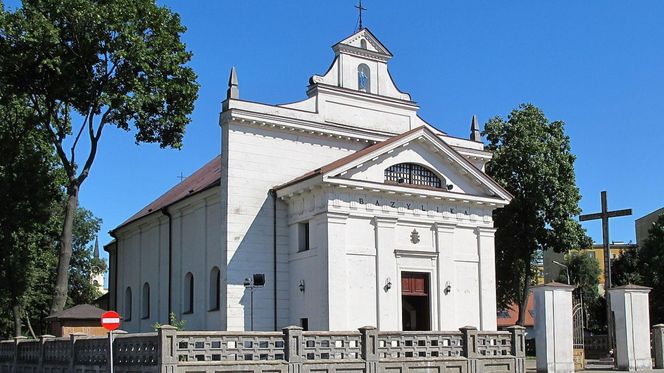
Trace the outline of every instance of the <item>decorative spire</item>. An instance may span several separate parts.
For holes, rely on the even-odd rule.
[[[473,115],[472,118],[471,125],[470,140],[478,142],[481,142],[481,134],[479,128],[479,127],[476,116],[477,115]]]
[[[235,67],[232,67],[229,79],[227,94],[227,99],[239,99],[239,93],[238,80],[236,71]]]
[[[96,236],[95,239],[94,250],[93,254],[95,259],[99,259],[100,255],[98,241],[98,236]]]

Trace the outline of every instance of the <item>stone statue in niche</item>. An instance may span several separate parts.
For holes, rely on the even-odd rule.
[[[370,92],[370,71],[369,67],[365,64],[360,64],[358,67],[358,89],[361,91],[366,92]]]
[[[416,244],[420,242],[420,236],[416,229],[414,229],[411,233],[410,237],[413,244]]]

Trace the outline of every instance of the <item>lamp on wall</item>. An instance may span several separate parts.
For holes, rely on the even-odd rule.
[[[389,291],[391,289],[392,285],[390,277],[389,276],[386,280],[384,287],[385,292]]]
[[[451,289],[451,285],[449,281],[448,280],[445,284],[444,293],[446,295],[450,293]]]
[[[451,191],[454,187],[454,185],[452,184],[447,184],[446,187],[448,191]]]
[[[298,287],[301,292],[305,292],[305,282],[304,280],[300,280]]]

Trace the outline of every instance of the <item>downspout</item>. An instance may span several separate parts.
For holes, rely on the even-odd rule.
[[[166,324],[170,324],[170,316],[172,312],[171,303],[172,305],[172,216],[168,210],[168,207],[165,207],[160,210],[168,219],[168,313],[166,319]]]
[[[272,197],[273,203],[273,262],[274,284],[273,290],[274,304],[274,330],[277,331],[278,325],[278,321],[277,317],[278,315],[277,292],[277,227],[277,193],[275,189],[270,189],[270,193]]]
[[[115,231],[114,230],[109,231],[109,235],[115,239],[115,254],[113,255],[114,263],[113,262],[114,272],[113,284],[114,292],[113,290],[114,301],[113,308],[117,310],[118,302],[117,303],[118,295],[118,266],[117,261],[118,263],[119,247],[119,240]],[[109,300],[109,310],[110,308],[110,298]],[[109,288],[110,286],[110,278],[109,280]],[[110,269],[109,274],[110,276]]]

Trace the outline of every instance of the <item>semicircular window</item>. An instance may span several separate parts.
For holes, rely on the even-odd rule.
[[[421,186],[440,189],[443,185],[441,178],[437,176],[434,172],[423,166],[411,163],[401,163],[386,168],[384,174],[386,183],[401,184],[405,184],[417,186]]]

